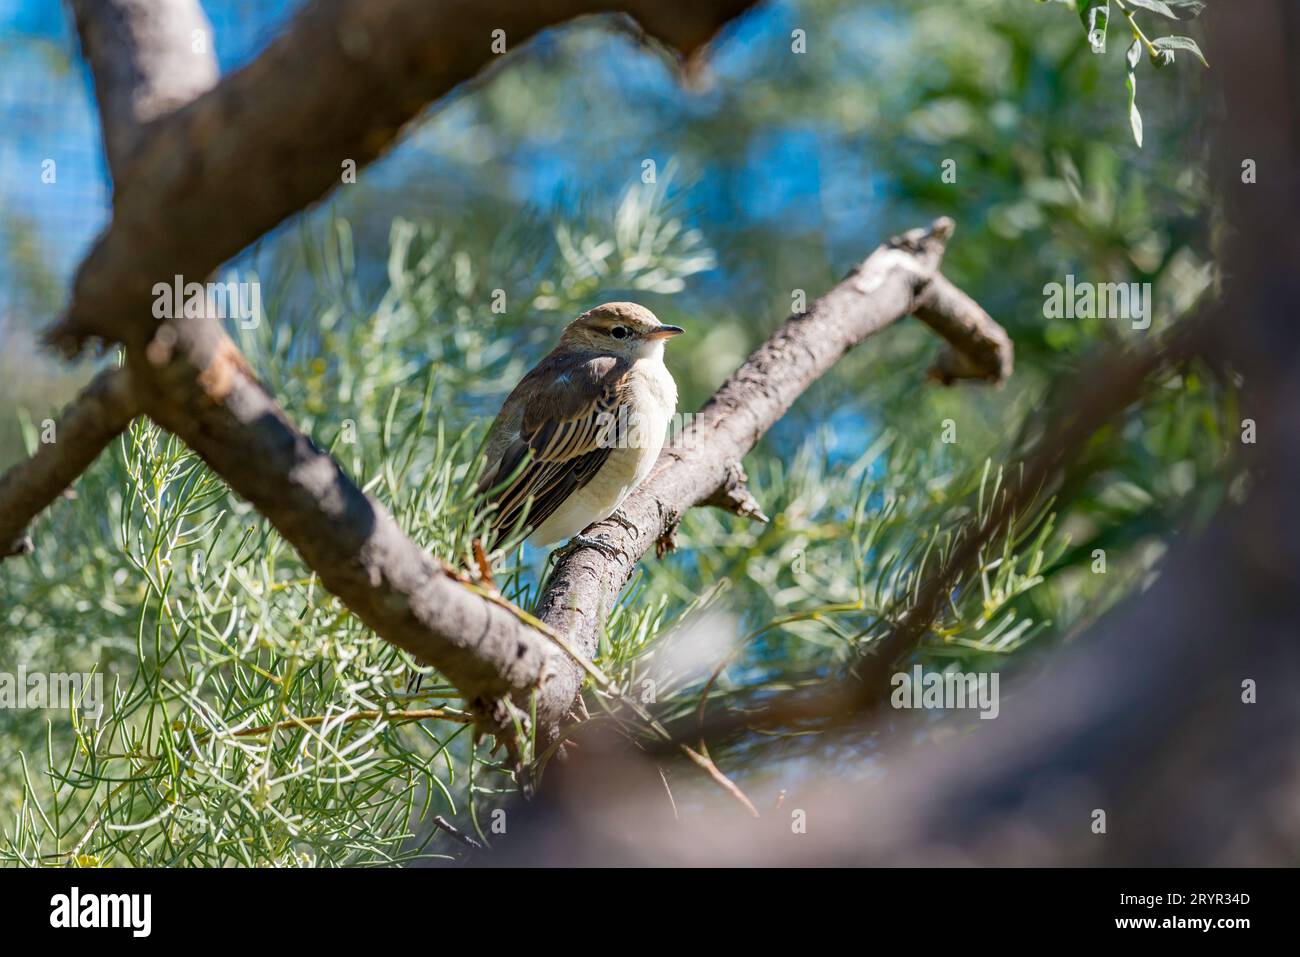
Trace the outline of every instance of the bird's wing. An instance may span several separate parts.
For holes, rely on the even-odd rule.
[[[488,441],[489,467],[482,486],[484,490],[510,480],[486,501],[497,505],[491,527],[499,532],[513,530],[527,506],[526,524],[537,529],[574,492],[587,484],[603,465],[618,440],[617,429],[627,416],[620,413],[628,400],[628,363],[613,356],[575,354],[549,356],[524,378],[507,401]]]

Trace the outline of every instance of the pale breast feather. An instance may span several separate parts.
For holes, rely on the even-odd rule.
[[[612,355],[566,353],[550,355],[524,378],[508,399],[488,439],[488,467],[481,489],[492,492],[484,504],[497,506],[490,524],[499,533],[513,529],[522,520],[535,529],[577,490],[584,487],[606,461],[619,436],[610,428],[626,418],[619,410],[627,403],[629,363]]]

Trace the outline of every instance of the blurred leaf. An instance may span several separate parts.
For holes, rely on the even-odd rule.
[[[1207,0],[1165,0],[1165,4],[1175,10],[1177,15],[1180,19],[1191,19],[1197,17],[1207,7]]]
[[[1210,67],[1197,42],[1189,37],[1181,36],[1166,36],[1155,39],[1152,44],[1157,50],[1166,51],[1172,56],[1174,51],[1186,51],[1191,53],[1200,60],[1205,67]]]
[[[1088,40],[1093,52],[1097,54],[1105,53],[1107,32],[1110,10],[1110,0],[1081,0],[1079,7],[1079,13],[1084,25]]]
[[[1136,77],[1135,68],[1141,52],[1141,45],[1139,41],[1134,41],[1127,54],[1129,69],[1127,73],[1127,85],[1129,96],[1129,113],[1130,125],[1135,142],[1141,149],[1143,141],[1143,124],[1136,100]]]
[[[1161,0],[1124,0],[1127,4],[1149,10],[1172,19],[1178,19],[1177,15],[1169,5]]]

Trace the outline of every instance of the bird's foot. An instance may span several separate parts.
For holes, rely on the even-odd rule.
[[[638,527],[625,516],[619,509],[609,515],[607,520],[611,521],[636,536],[640,536],[640,531]]]
[[[557,561],[565,557],[576,549],[586,547],[592,548],[612,559],[618,559],[624,557],[622,550],[607,542],[580,533],[573,536],[568,543],[556,552],[555,556]]]

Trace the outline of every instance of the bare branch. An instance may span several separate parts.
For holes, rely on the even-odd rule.
[[[31,542],[25,533],[28,524],[71,485],[99,454],[129,423],[138,411],[127,372],[113,369],[99,373],[68,406],[54,425],[54,442],[40,444],[31,458],[18,464],[0,477],[0,558],[30,552]]]
[[[747,477],[742,466],[738,463],[729,463],[726,478],[722,486],[700,503],[705,506],[718,508],[744,518],[750,518],[765,524],[770,519],[763,512],[760,505],[747,488]]]
[[[46,339],[67,352],[77,352],[89,336],[143,345],[159,324],[150,311],[153,284],[181,275],[198,282],[248,244],[341,184],[345,162],[360,169],[380,155],[426,106],[500,59],[493,50],[493,31],[500,30],[511,51],[542,30],[584,14],[619,11],[631,14],[650,34],[689,55],[755,0],[697,0],[669,3],[662,0],[476,0],[316,0],[303,8],[289,27],[260,57],[181,109],[150,124],[131,150],[131,175],[118,182],[112,221],[78,271],[67,311]],[[102,63],[95,74],[113,83],[132,68]],[[120,96],[110,96],[110,130],[119,114]]]
[[[1013,360],[1013,346],[1006,332],[970,297],[941,275],[935,275],[919,302],[915,314],[949,343],[949,348],[944,351],[931,371],[931,376],[947,386],[960,379],[976,379],[1000,383],[1010,376]]]
[[[334,460],[294,426],[257,380],[240,353],[218,324],[202,318],[168,321],[145,353],[127,351],[146,414],[187,442],[232,488],[256,506],[321,578],[322,583],[380,636],[437,667],[461,692],[491,730],[510,726],[509,699],[523,698],[553,670],[552,660],[564,654],[544,635],[525,624],[517,611],[466,585],[461,578],[406,537],[386,508],[356,487]]]
[[[177,109],[213,87],[219,75],[213,48],[211,26],[197,0],[73,0],[72,5],[83,52],[92,68],[109,166],[119,181],[125,176],[130,157],[143,138],[145,125]]]
[[[439,829],[444,831],[450,835],[456,840],[473,850],[480,850],[484,847],[479,841],[467,835],[462,832],[440,815],[432,817],[432,824]]]

